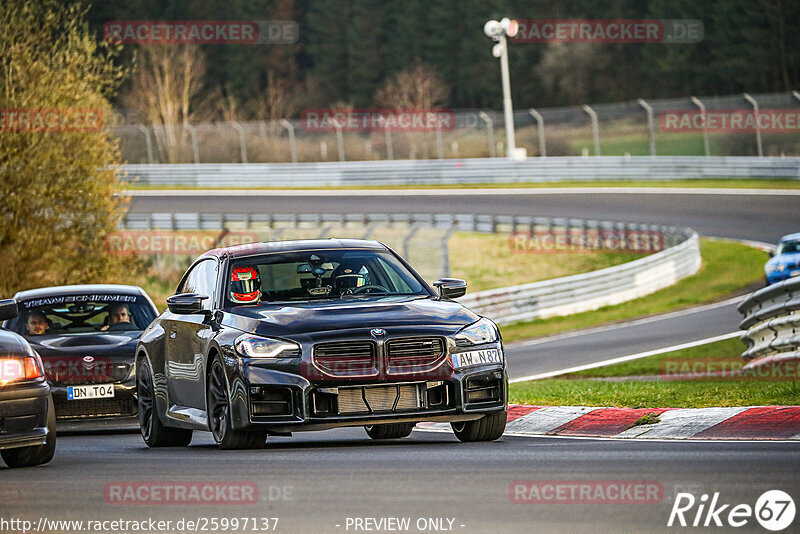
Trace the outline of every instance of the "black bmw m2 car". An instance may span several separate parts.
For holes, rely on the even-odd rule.
[[[486,441],[498,439],[505,429],[507,410],[507,372],[502,341],[495,324],[451,300],[464,294],[467,286],[463,280],[443,279],[434,283],[435,291],[397,253],[376,241],[326,239],[251,244],[212,250],[201,255],[187,271],[165,310],[143,333],[135,354],[140,428],[147,446],[184,446],[190,443],[193,430],[210,430],[221,449],[262,448],[268,435],[288,435],[296,431],[363,425],[371,439],[408,437],[417,421],[449,422],[461,441]]]

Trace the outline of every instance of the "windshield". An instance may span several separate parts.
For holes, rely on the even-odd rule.
[[[800,241],[786,241],[779,244],[777,248],[776,255],[787,254],[792,253],[796,253],[800,252]]]
[[[97,334],[143,330],[156,316],[150,304],[144,297],[136,295],[104,294],[79,294],[75,295],[63,295],[26,300],[19,303],[20,315],[9,323],[10,329],[26,337],[52,335],[90,333]]]
[[[227,298],[230,305],[263,302],[304,301],[323,299],[354,298],[373,296],[406,295],[430,295],[419,279],[388,252],[359,250],[321,250],[315,251],[273,254],[242,259],[232,263],[228,276]]]

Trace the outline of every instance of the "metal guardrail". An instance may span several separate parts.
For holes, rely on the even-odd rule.
[[[698,235],[692,231],[682,243],[647,257],[620,265],[592,272],[522,285],[480,292],[463,297],[460,302],[481,314],[491,317],[500,324],[578,313],[620,303],[641,297],[674,284],[679,280],[697,272],[701,264]]]
[[[428,160],[367,161],[310,163],[238,164],[131,164],[122,166],[131,181],[145,185],[173,185],[203,187],[253,187],[264,186],[289,187],[400,185],[444,185],[448,184],[631,180],[683,180],[713,178],[769,178],[800,179],[800,158],[672,156],[643,156],[629,157],[606,156],[602,157],[563,157],[531,158],[521,161],[491,158]]]
[[[800,360],[800,278],[792,278],[767,287],[753,293],[737,307],[744,317],[739,326],[745,331],[741,338],[748,347],[741,357],[748,362],[745,368],[791,360]]]
[[[569,236],[574,232],[612,232],[624,236],[626,232],[658,232],[663,241],[663,250],[634,261],[593,272],[516,286],[479,292],[462,297],[460,301],[482,315],[486,315],[501,324],[586,311],[640,297],[673,284],[682,278],[698,272],[701,262],[697,234],[692,230],[665,226],[573,219],[502,215],[459,214],[274,214],[149,213],[129,213],[119,226],[128,230],[205,230],[242,229],[251,230],[302,227],[322,230],[318,236],[327,236],[332,225],[364,227],[363,237],[367,237],[380,225],[408,228],[408,234],[403,244],[404,248],[420,227],[444,230],[444,237],[437,242],[441,247],[440,277],[449,276],[448,240],[454,231],[488,233],[553,232],[557,230]]]

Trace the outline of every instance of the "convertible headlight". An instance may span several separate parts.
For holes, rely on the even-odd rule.
[[[301,352],[301,347],[296,343],[275,339],[246,334],[239,337],[234,344],[237,352],[241,355],[252,358],[288,358],[299,357]]]
[[[785,267],[782,263],[776,263],[769,266],[768,267],[768,271],[771,272],[776,272],[783,271]]]
[[[496,327],[493,322],[488,319],[483,318],[459,331],[455,336],[457,344],[462,345],[477,345],[495,342],[498,338],[498,332]]]

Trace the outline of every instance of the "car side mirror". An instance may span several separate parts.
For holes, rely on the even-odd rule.
[[[0,301],[0,321],[4,321],[12,319],[18,316],[19,313],[18,308],[18,304],[16,300],[12,299],[4,299]]]
[[[438,300],[447,299],[454,299],[462,296],[466,294],[467,285],[464,280],[451,278],[441,278],[432,284],[438,289]]]
[[[175,314],[206,314],[209,310],[204,310],[202,301],[210,298],[206,295],[202,295],[194,293],[187,293],[183,294],[178,294],[167,298],[167,304],[169,311]]]
[[[771,258],[775,256],[775,253],[772,251],[768,251],[768,256]]]

